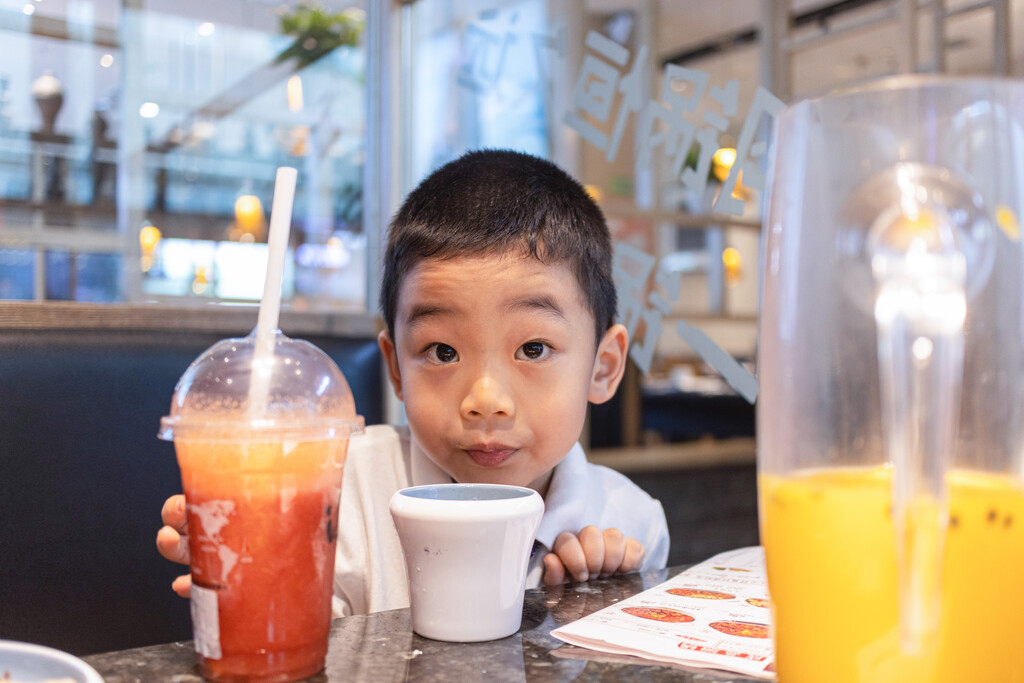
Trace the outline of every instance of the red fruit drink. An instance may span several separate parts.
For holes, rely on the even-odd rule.
[[[175,440],[186,498],[193,587],[193,618],[197,653],[203,676],[218,681],[250,680],[287,681],[308,677],[323,668],[328,642],[339,497],[347,439],[293,443],[241,443]]]
[[[329,639],[334,562],[343,467],[350,435],[363,431],[346,379],[331,359],[311,344],[276,333],[272,352],[255,353],[255,336],[222,340],[203,353],[183,374],[175,389],[170,414],[161,421],[160,438],[174,440],[186,501],[193,588],[191,602],[195,646],[203,676],[218,681],[264,681],[279,683],[305,678],[323,669]]]

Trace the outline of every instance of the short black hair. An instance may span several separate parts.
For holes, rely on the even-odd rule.
[[[380,303],[389,334],[393,336],[400,287],[406,274],[423,258],[439,259],[518,252],[549,264],[566,263],[577,281],[585,303],[594,317],[598,342],[615,321],[617,301],[612,275],[612,247],[609,231],[601,210],[580,183],[551,162],[523,153],[504,150],[481,150],[468,153],[433,172],[409,194],[391,223],[385,257]]]

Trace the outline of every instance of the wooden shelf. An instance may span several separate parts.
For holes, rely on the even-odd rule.
[[[155,330],[206,331],[229,335],[246,334],[255,326],[258,312],[257,305],[210,304],[200,307],[187,308],[164,304],[93,304],[73,302],[36,302],[0,301],[0,330],[43,330],[66,329],[93,330]],[[378,319],[370,314],[342,313],[301,312],[281,310],[281,327],[289,336],[302,335],[323,335],[341,337],[360,337],[375,336],[382,327]]]
[[[756,442],[754,438],[743,437],[723,439],[704,439],[691,442],[645,446],[593,449],[588,454],[588,459],[593,463],[603,465],[625,474],[725,465],[753,464],[756,460]]]

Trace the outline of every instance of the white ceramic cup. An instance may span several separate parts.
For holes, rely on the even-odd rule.
[[[414,632],[428,638],[456,642],[486,641],[505,637],[517,632],[521,624],[526,575],[531,551],[544,509],[543,501],[537,492],[527,488],[492,484],[453,484],[414,486],[396,492],[390,501],[390,509],[406,558]]]

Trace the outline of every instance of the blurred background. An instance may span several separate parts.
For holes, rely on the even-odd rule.
[[[507,146],[551,158],[580,176],[604,206],[618,239],[654,256],[665,276],[679,276],[664,293],[668,318],[700,318],[703,329],[734,354],[751,354],[756,306],[760,193],[739,184],[742,208],[729,214],[713,210],[756,89],[761,85],[784,101],[875,76],[918,70],[967,74],[1012,73],[1022,57],[1009,46],[1011,27],[1021,26],[1021,2],[728,0],[711,3],[673,0],[420,0],[413,2],[275,2],[267,0],[0,0],[0,35],[5,57],[0,68],[0,298],[94,302],[161,302],[171,306],[254,302],[261,292],[267,215],[276,165],[300,168],[295,231],[286,279],[286,297],[292,309],[375,312],[376,245],[396,202],[428,172],[470,148]],[[686,351],[667,325],[652,354],[655,368]],[[650,102],[660,102],[667,111],[650,125],[642,125]],[[705,74],[704,86],[678,73],[665,75],[670,65]],[[707,182],[682,182],[679,155],[689,173],[707,175]],[[614,56],[588,38],[595,33],[620,48]],[[667,151],[688,134],[691,149]],[[708,108],[720,116],[709,129]],[[712,88],[733,89],[714,99]]]
[[[654,257],[654,263],[623,257],[637,300],[655,290],[659,317],[648,303],[633,304],[637,365],[664,382],[701,388],[702,367],[680,364],[694,353],[675,331],[676,320],[689,320],[733,355],[747,359],[754,355],[761,197],[757,184],[730,184],[731,208],[718,201],[757,88],[763,87],[784,102],[869,78],[910,71],[1011,75],[1022,58],[1008,38],[1022,20],[1022,3],[891,0],[724,0],[712,3],[672,0],[463,0],[280,2],[265,0],[0,0],[0,35],[5,57],[0,68],[0,299],[94,302],[156,302],[176,307],[254,303],[261,292],[267,218],[275,167],[288,164],[301,170],[291,251],[285,278],[286,305],[297,311],[374,312],[381,235],[400,198],[431,170],[471,148],[509,147],[551,158],[576,174],[602,203],[618,241]]]

